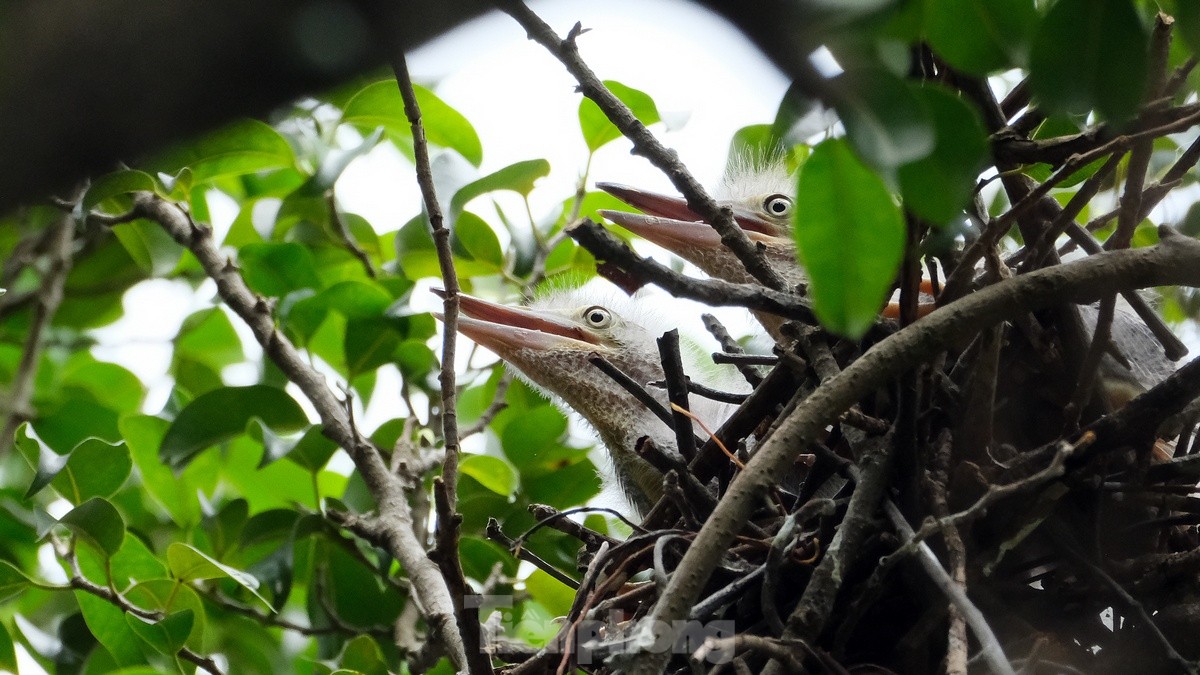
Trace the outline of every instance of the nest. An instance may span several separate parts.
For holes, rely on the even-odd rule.
[[[1025,673],[1184,672],[1200,654],[1200,643],[1188,639],[1200,626],[1198,473],[1194,420],[1183,408],[1195,396],[1183,370],[1121,408],[1101,364],[1088,365],[1076,307],[1062,306],[978,334],[860,400],[825,430],[769,492],[723,556],[682,626],[655,626],[654,608],[691,543],[739,471],[795,404],[899,327],[883,319],[862,342],[841,341],[803,322],[789,324],[794,344],[768,359],[743,355],[713,319],[708,324],[728,350],[714,359],[737,364],[756,387],[730,419],[702,444],[691,445],[692,425],[679,426],[680,449],[656,447],[645,439],[639,452],[664,472],[665,496],[623,542],[592,532],[545,506],[534,512],[543,524],[581,539],[581,579],[574,605],[551,646],[511,666],[506,672],[620,672],[643,649],[670,649],[669,672],[791,672],[921,673],[1009,664]],[[689,384],[666,357],[664,367],[673,402]],[[1090,396],[1080,397],[1080,367],[1097,369]],[[491,534],[515,550],[521,547],[494,528]],[[722,395],[691,385],[692,395]]]

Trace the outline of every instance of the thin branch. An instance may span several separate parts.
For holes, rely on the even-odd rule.
[[[767,263],[764,257],[735,222],[730,208],[719,206],[679,160],[675,152],[662,145],[628,107],[609,91],[579,55],[575,39],[584,31],[578,22],[565,39],[559,38],[553,29],[519,0],[496,0],[498,7],[522,25],[531,40],[538,42],[559,60],[579,83],[579,91],[594,102],[615,126],[633,143],[634,153],[646,157],[654,166],[662,171],[685,198],[689,207],[720,234],[722,243],[733,251],[751,275],[767,287],[776,290],[783,290],[787,285]]]
[[[334,191],[331,187],[326,194],[326,201],[331,223],[342,244],[353,256],[359,260],[366,275],[373,279],[378,277],[378,273],[368,254],[362,249],[353,236],[341,212],[337,206],[337,199]]]
[[[20,359],[10,387],[8,398],[4,403],[5,420],[0,436],[0,456],[5,455],[12,444],[16,429],[34,414],[30,407],[33,395],[34,381],[50,326],[63,300],[65,283],[72,264],[72,250],[75,239],[75,220],[71,213],[61,213],[48,234],[47,266],[36,294],[32,320],[28,328]],[[82,196],[83,186],[76,188],[75,200]]]
[[[216,282],[218,293],[227,306],[247,324],[267,355],[310,401],[321,420],[324,433],[347,451],[374,497],[379,510],[379,534],[388,551],[401,563],[408,574],[417,600],[425,610],[433,638],[444,642],[452,663],[459,669],[467,668],[465,647],[456,625],[453,599],[437,565],[427,556],[423,544],[414,534],[412,511],[406,497],[406,488],[385,463],[381,451],[353,429],[342,403],[334,395],[323,376],[313,369],[292,343],[278,330],[269,305],[250,290],[238,270],[215,246],[210,228],[197,224],[177,206],[151,193],[141,192],[134,195],[134,206],[145,217],[159,224],[179,243],[191,251],[206,274]]]

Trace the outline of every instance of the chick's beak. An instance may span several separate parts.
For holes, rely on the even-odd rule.
[[[702,217],[690,209],[683,198],[651,192],[632,187],[614,183],[600,182],[596,186],[648,215],[681,222],[692,222],[703,221]],[[732,208],[735,222],[752,238],[752,232],[772,237],[777,231],[779,226],[765,220],[756,214],[735,204]],[[624,223],[613,219],[609,214],[618,212],[607,211],[602,213],[607,218],[624,227]]]
[[[583,350],[593,350],[600,344],[598,338],[581,326],[551,313],[501,305],[468,295],[458,294],[460,314],[457,324],[458,332],[502,356],[512,350],[524,348],[539,350],[561,349],[565,347]],[[433,293],[445,298],[445,291],[434,288]],[[434,312],[435,319],[444,320],[444,315]]]

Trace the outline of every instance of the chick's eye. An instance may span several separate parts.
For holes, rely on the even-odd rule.
[[[603,307],[597,306],[593,306],[584,311],[583,316],[586,322],[591,326],[595,328],[604,328],[610,325],[612,320],[611,313]]]
[[[791,214],[793,203],[791,199],[785,195],[779,194],[774,194],[767,197],[763,203],[763,208],[768,215],[775,217],[785,217]]]

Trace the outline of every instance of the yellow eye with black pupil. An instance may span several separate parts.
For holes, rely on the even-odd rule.
[[[594,306],[585,310],[583,314],[585,321],[594,328],[606,328],[611,322],[612,318],[610,312],[604,308],[599,306]]]
[[[764,211],[769,215],[775,217],[785,217],[791,214],[793,203],[791,199],[785,195],[779,194],[774,194],[769,196],[764,200],[763,205]]]

